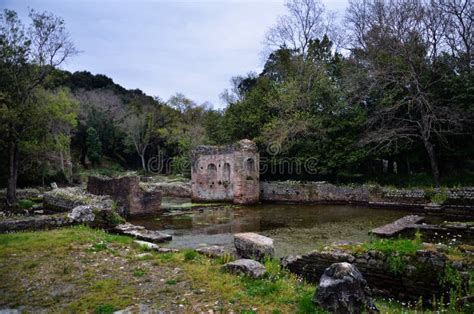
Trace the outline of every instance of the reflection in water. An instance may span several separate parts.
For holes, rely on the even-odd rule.
[[[306,252],[331,243],[341,241],[364,241],[369,239],[368,231],[375,227],[391,222],[410,213],[405,211],[386,210],[347,206],[319,205],[290,205],[263,204],[252,206],[223,205],[201,208],[193,208],[189,210],[176,210],[164,213],[158,216],[131,220],[131,222],[155,230],[161,230],[174,236],[168,246],[180,248],[195,247],[206,245],[224,245],[230,248],[233,244],[233,238],[232,234],[242,232],[257,232],[275,239],[276,255],[281,256]]]

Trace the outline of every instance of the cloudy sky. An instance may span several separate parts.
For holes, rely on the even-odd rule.
[[[131,89],[138,88],[150,95],[158,96],[165,100],[179,91],[199,103],[209,101],[216,109],[224,106],[219,96],[224,89],[229,87],[230,78],[236,75],[261,70],[263,63],[261,55],[263,48],[262,42],[265,32],[275,23],[278,16],[284,13],[284,0],[263,0],[259,1],[243,0],[103,0],[0,0],[0,8],[15,9],[25,21],[29,7],[42,12],[46,10],[64,18],[72,38],[81,53],[70,60],[62,67],[70,71],[87,70],[95,74],[105,74],[124,87]],[[342,14],[348,0],[323,0],[327,8]]]

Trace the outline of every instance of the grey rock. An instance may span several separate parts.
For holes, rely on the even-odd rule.
[[[334,313],[360,313],[365,310],[372,313],[378,312],[368,296],[368,290],[367,283],[358,269],[350,263],[343,262],[341,263],[335,263],[326,269],[321,277],[312,301],[327,310]]]
[[[235,261],[228,263],[222,266],[223,271],[238,275],[242,275],[247,276],[253,278],[259,278],[263,276],[266,272],[265,267],[260,263],[256,261],[249,259],[240,259]]]
[[[161,247],[158,249],[158,253],[176,253],[180,251],[177,249],[169,248]]]
[[[58,187],[57,183],[56,182],[52,182],[50,185],[52,189],[57,189]]]
[[[80,223],[88,223],[94,221],[95,218],[92,207],[87,205],[80,205],[82,206],[77,206],[68,214],[68,218],[73,222]]]
[[[464,266],[463,261],[454,261],[452,264],[453,268],[455,268],[455,269],[460,271],[463,270],[464,267],[462,266]]]
[[[159,246],[153,243],[145,241],[138,240],[134,240],[134,242],[141,246],[146,248],[150,250],[154,250],[158,251],[159,247]]]
[[[213,245],[215,246],[211,246],[201,247],[197,249],[196,248],[196,252],[207,256],[213,258],[221,257],[222,256],[226,253],[225,248],[224,246],[219,246]]]
[[[274,250],[273,239],[254,233],[240,233],[234,235],[234,244],[238,255],[244,258],[250,258],[258,260],[261,260],[265,257],[274,257]]]

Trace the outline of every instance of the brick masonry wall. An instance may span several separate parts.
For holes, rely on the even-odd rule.
[[[191,195],[192,200],[197,202],[216,201],[227,201],[242,204],[258,203],[260,199],[259,164],[259,155],[255,143],[248,140],[243,140],[235,144],[227,146],[198,146],[192,153],[191,182]]]

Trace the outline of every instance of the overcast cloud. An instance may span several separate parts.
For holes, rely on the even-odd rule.
[[[71,71],[86,70],[96,74],[105,74],[124,87],[130,89],[139,88],[149,95],[158,96],[165,100],[179,91],[198,103],[210,101],[216,109],[224,106],[219,97],[220,93],[229,86],[230,77],[237,75],[261,70],[262,64],[261,52],[263,48],[262,42],[265,32],[275,23],[278,16],[284,13],[284,1],[231,1],[227,0],[203,1],[139,1],[111,0],[107,1],[77,0],[0,0],[0,7],[14,9],[25,21],[29,7],[39,11],[46,10],[64,18],[72,38],[81,53],[69,61],[63,68]],[[342,14],[347,1],[343,0],[330,1],[325,1],[327,8]]]

